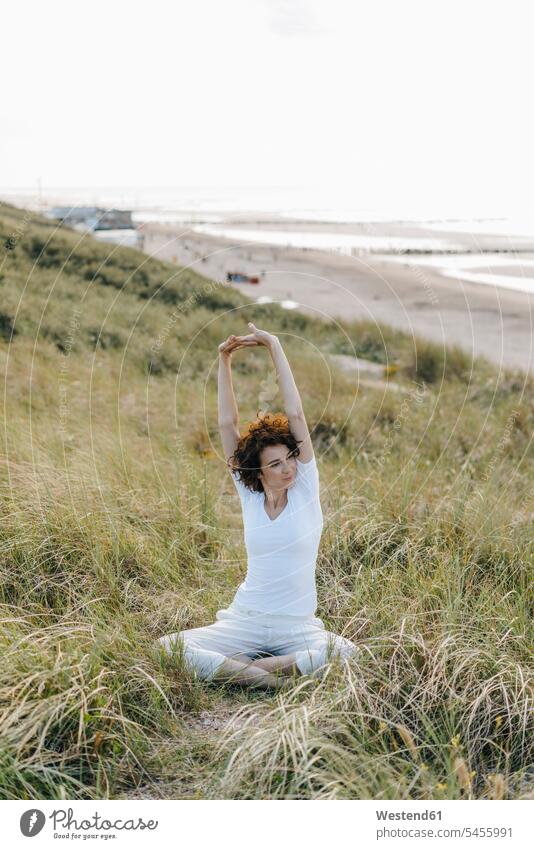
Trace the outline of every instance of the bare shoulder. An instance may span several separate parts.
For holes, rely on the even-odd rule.
[[[314,459],[314,451],[306,419],[303,411],[295,415],[288,415],[288,423],[292,434],[299,444],[299,454],[298,459],[300,463],[306,465]]]
[[[219,431],[224,452],[225,458],[227,462],[234,453],[237,447],[240,437],[239,429],[233,424],[229,424],[227,425],[219,425]]]
[[[302,459],[302,454],[300,454],[297,458],[297,463],[301,466],[309,466],[313,464],[311,463],[316,463],[315,455],[312,450],[312,452],[311,457],[308,457],[307,461]]]

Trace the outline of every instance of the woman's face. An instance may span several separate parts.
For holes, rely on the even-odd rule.
[[[275,491],[280,491],[286,489],[294,483],[297,471],[297,460],[296,462],[297,449],[291,449],[285,444],[268,445],[260,451],[260,469],[259,476],[262,482],[264,490],[269,489]]]

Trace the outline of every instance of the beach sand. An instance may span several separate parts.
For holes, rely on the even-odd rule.
[[[416,266],[417,256],[404,254],[402,263],[368,252],[347,256],[331,252],[242,242],[195,232],[186,225],[145,224],[143,230],[143,250],[150,255],[193,269],[208,278],[225,283],[228,270],[260,276],[260,284],[236,283],[231,284],[251,298],[268,297],[274,300],[296,302],[300,311],[327,320],[365,319],[387,324],[411,334],[445,345],[459,345],[472,356],[484,355],[498,367],[534,372],[534,355],[532,333],[534,318],[534,294],[510,289],[459,280],[443,276],[436,268]],[[446,233],[443,238],[472,250],[497,246],[494,237],[476,237]],[[240,222],[231,226],[258,228],[257,222]],[[405,225],[399,225],[395,234],[405,236],[408,231]],[[509,240],[501,239],[497,247],[511,248]],[[417,237],[424,231],[415,225],[410,231]],[[247,332],[237,319],[235,333]],[[296,222],[286,222],[284,226],[292,230],[298,229]],[[346,225],[346,232],[358,232],[357,225]],[[533,260],[534,254],[523,253],[522,258]],[[443,235],[432,232],[432,239]],[[387,233],[392,234],[392,227],[388,224]]]

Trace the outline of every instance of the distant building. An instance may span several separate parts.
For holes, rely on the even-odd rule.
[[[87,229],[94,230],[109,230],[134,229],[135,226],[132,220],[132,214],[130,210],[108,209],[96,207],[55,207],[49,213],[50,217],[57,219],[70,226],[84,225]]]

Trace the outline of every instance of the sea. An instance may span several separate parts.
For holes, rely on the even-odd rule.
[[[351,191],[304,187],[218,187],[144,188],[113,187],[0,189],[0,200],[49,214],[54,206],[94,206],[132,210],[133,230],[94,231],[93,235],[100,239],[133,246],[139,246],[139,226],[151,223],[185,225],[189,230],[242,242],[251,242],[356,255],[372,252],[390,262],[433,267],[445,277],[534,293],[534,212],[529,209],[484,209],[457,205],[453,208],[437,204],[433,207],[417,208],[406,205],[375,208],[358,206]]]

